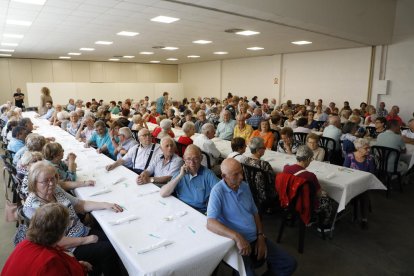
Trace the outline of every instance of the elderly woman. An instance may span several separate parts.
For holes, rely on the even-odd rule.
[[[277,147],[277,151],[282,153],[291,154],[295,154],[299,145],[294,139],[293,134],[293,129],[289,127],[285,127],[280,131],[281,139],[278,143]]]
[[[68,126],[70,116],[68,112],[64,110],[62,110],[56,114],[56,117],[54,121],[53,120],[53,125],[58,126],[59,126],[63,129],[66,130],[67,124]]]
[[[172,122],[170,119],[164,119],[160,122],[160,126],[155,128],[153,132],[152,131],[152,136],[157,139],[161,139],[164,137],[170,136],[170,137],[174,138],[175,136],[173,131],[171,130]]]
[[[117,256],[114,249],[101,229],[92,229],[84,225],[76,214],[81,213],[90,212],[96,210],[111,210],[115,212],[121,212],[124,210],[118,205],[113,203],[103,202],[97,202],[81,200],[68,194],[57,184],[59,175],[56,172],[54,167],[47,162],[42,161],[35,164],[30,168],[29,177],[29,194],[23,206],[23,213],[27,218],[31,219],[37,208],[49,203],[57,203],[68,208],[71,222],[67,230],[66,236],[59,240],[57,245],[70,250],[78,260],[83,260],[89,262],[93,265],[93,275],[100,275],[101,272],[105,275],[119,275],[119,269],[117,265]],[[19,243],[24,239],[27,229],[26,224],[21,224],[19,227],[15,237],[15,244]]]
[[[17,172],[17,177],[21,180],[17,188],[17,193],[18,191],[19,196],[22,200],[26,199],[29,193],[28,188],[28,175],[31,165],[39,161],[43,160],[43,156],[41,152],[33,151],[26,151],[21,158],[18,163],[18,167],[16,168]]]
[[[306,138],[306,145],[312,150],[313,154],[313,156],[312,160],[321,161],[321,163],[324,159],[325,155],[325,150],[318,145],[320,137],[319,135],[313,133],[309,133]]]
[[[257,137],[261,137],[264,141],[265,146],[267,149],[271,149],[273,145],[274,141],[274,137],[273,133],[270,129],[270,124],[268,120],[262,120],[259,125],[257,130],[254,130],[251,135],[249,139],[249,142],[252,138]]]
[[[342,128],[342,133],[343,133],[340,138],[340,141],[342,141],[342,149],[344,158],[347,154],[355,151],[354,142],[357,138],[355,135],[358,129],[358,125],[352,122],[346,122]]]
[[[368,140],[363,138],[359,138],[354,141],[354,145],[356,150],[352,153],[347,154],[344,162],[343,166],[346,167],[357,170],[365,171],[366,172],[375,173],[375,165],[374,160],[370,152],[370,144]],[[367,215],[369,199],[368,192],[364,192],[355,199],[360,202],[361,222],[361,226],[364,230],[367,226]]]
[[[62,248],[58,246],[58,242],[64,237],[66,229],[70,226],[70,216],[67,208],[57,203],[48,203],[37,209],[30,222],[30,226],[27,230],[27,235],[25,240],[18,244],[7,260],[0,275],[86,275],[87,270],[89,270],[93,267],[87,262],[78,262],[76,258],[66,253]]]
[[[153,159],[149,165],[137,178],[137,183],[140,184],[152,183],[159,184],[165,184],[171,180],[172,176],[178,174],[183,164],[184,164],[182,158],[175,154],[176,148],[174,140],[170,136],[166,136],[162,138],[160,143],[161,147],[162,153],[158,155]]]
[[[76,175],[76,170],[77,166],[75,162],[76,156],[74,153],[69,153],[64,163],[62,160],[64,155],[64,151],[61,145],[55,142],[56,143],[50,143],[45,145],[43,149],[43,155],[45,160],[49,161],[51,165],[55,167],[59,176],[62,181],[76,181],[77,176]]]
[[[307,122],[305,126],[306,127],[310,129],[316,129],[318,128],[317,123],[316,119],[315,121],[314,118],[315,112],[312,110],[308,110],[306,116]]]
[[[18,169],[18,162],[22,156],[26,151],[42,151],[43,147],[46,143],[46,141],[45,137],[35,133],[31,133],[26,137],[25,142],[25,146],[18,151],[15,155],[13,159],[13,164],[16,164]]]
[[[287,117],[287,118],[284,123],[284,127],[289,127],[293,129],[297,127],[297,121],[298,120],[294,119],[294,115],[293,112],[291,109],[287,110],[285,114]]]
[[[387,121],[385,117],[377,117],[375,121],[375,131],[372,133],[370,133],[371,137],[376,138],[377,138],[378,135],[386,131],[386,129]]]
[[[80,126],[77,131],[76,135],[76,139],[80,141],[84,142],[90,139],[94,131],[94,127],[95,119],[94,115],[92,113],[88,113],[82,120]]]
[[[143,119],[141,115],[139,114],[137,114],[133,116],[131,121],[132,121],[131,131],[132,130],[138,131],[141,130],[143,128],[148,128],[147,124],[146,123]]]
[[[62,105],[58,104],[55,106],[55,110],[52,115],[51,118],[48,119],[52,125],[56,122],[54,121],[57,121],[57,114],[63,110],[63,109]]]
[[[73,111],[69,114],[70,121],[67,125],[65,130],[73,136],[77,136],[76,135],[81,123],[78,116],[77,112]]]
[[[295,175],[303,178],[307,180],[313,187],[315,192],[318,199],[315,203],[315,207],[317,208],[317,212],[320,214],[319,219],[322,219],[321,224],[328,225],[333,212],[333,206],[334,202],[327,196],[326,192],[322,191],[318,180],[315,174],[306,170],[307,167],[309,166],[313,159],[313,152],[307,145],[302,145],[297,148],[296,157],[297,163],[292,165],[285,165],[283,172]]]
[[[273,174],[274,174],[271,165],[266,161],[260,159],[264,154],[266,150],[265,143],[264,139],[260,137],[253,137],[249,143],[249,147],[251,152],[251,156],[246,158],[244,162],[246,165],[261,169],[265,173],[256,173],[254,183],[250,183],[250,185],[255,185],[256,187],[257,195],[253,195],[258,199],[256,203],[263,212],[263,207],[268,212],[272,211],[269,204],[271,199],[275,197],[274,190],[274,186],[265,186],[265,183],[272,184],[263,180]]]
[[[97,147],[97,152],[100,153],[106,153],[113,159],[115,158],[114,153],[115,149],[113,146],[109,132],[106,127],[105,122],[99,120],[99,121],[95,122],[94,126],[95,130],[91,137],[84,145],[86,148],[93,144]]]
[[[247,158],[244,154],[246,150],[246,142],[244,138],[240,137],[236,137],[232,139],[231,144],[232,152],[226,157],[229,158],[233,158],[243,164]]]

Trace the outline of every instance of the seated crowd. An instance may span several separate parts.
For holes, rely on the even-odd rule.
[[[126,100],[121,102],[112,101],[108,104],[94,99],[83,105],[83,101],[70,99],[67,105],[53,105],[52,101],[46,102],[46,108],[40,118],[64,129],[87,147],[95,147],[96,151],[112,158],[114,162],[106,167],[108,171],[122,165],[137,173],[136,181],[138,185],[153,183],[161,186],[160,195],[164,197],[173,195],[207,216],[207,229],[234,240],[243,258],[248,276],[252,274],[257,261],[266,260],[270,275],[291,275],[296,267],[296,261],[288,254],[264,237],[260,215],[262,206],[267,207],[269,193],[275,192],[273,186],[267,186],[261,177],[274,172],[269,163],[261,159],[267,150],[274,150],[283,154],[296,155],[297,164],[284,167],[284,172],[306,178],[317,191],[319,212],[327,213],[323,219],[328,220],[332,212],[332,205],[326,192],[322,191],[316,175],[305,170],[312,161],[330,161],[350,168],[375,173],[375,166],[370,151],[369,139],[377,139],[377,145],[393,148],[404,154],[407,144],[414,144],[414,118],[406,123],[398,116],[399,108],[394,105],[388,113],[383,101],[378,108],[362,103],[359,108],[352,109],[346,101],[340,111],[333,102],[325,107],[321,98],[316,104],[307,99],[303,104],[293,104],[290,100],[278,106],[275,99],[259,101],[257,97],[250,99],[230,95],[223,101],[214,98],[169,100],[167,92],[151,103],[148,97],[139,101]],[[70,191],[78,187],[95,185],[94,180],[78,181],[76,173],[76,154],[68,153],[65,160],[63,147],[53,139],[33,133],[34,127],[30,119],[22,117],[22,110],[7,103],[1,107],[2,140],[16,167],[18,177],[21,181],[17,190],[23,205],[23,213],[30,221],[30,225],[20,224],[14,240],[17,246],[4,267],[3,274],[19,271],[21,264],[14,259],[26,252],[42,252],[70,265],[73,271],[87,271],[91,275],[118,275],[123,269],[114,249],[101,229],[95,225],[88,226],[83,213],[101,209],[123,212],[122,207],[115,203],[84,201],[72,196]],[[265,175],[256,175],[254,183],[247,183],[243,178],[242,165],[252,166],[264,171]],[[232,153],[223,161],[214,141],[214,137],[231,142]],[[358,198],[361,202],[362,226],[366,226],[367,220],[368,192]],[[43,273],[41,269],[53,271],[50,261],[38,259],[38,273]],[[55,236],[45,239],[49,227],[56,227]],[[182,129],[184,135],[176,138],[171,128]],[[52,218],[56,225],[42,225],[42,221]],[[333,139],[333,144],[321,144],[320,139]],[[404,172],[408,166],[400,161],[399,170]],[[74,258],[62,254],[67,249]],[[248,146],[251,156],[244,155]],[[156,125],[151,132],[148,128],[151,124]],[[255,193],[251,192],[249,187],[254,187]]]

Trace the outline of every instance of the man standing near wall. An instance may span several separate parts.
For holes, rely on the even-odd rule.
[[[156,105],[157,113],[161,115],[164,114],[164,106],[165,104],[168,100],[169,93],[168,92],[164,92],[162,97],[159,97],[156,102]]]
[[[20,108],[24,108],[24,94],[22,93],[20,88],[17,88],[15,94],[14,92],[13,96],[15,100],[15,106]]]

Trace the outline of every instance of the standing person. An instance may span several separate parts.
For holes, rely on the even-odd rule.
[[[221,165],[222,175],[223,179],[215,185],[211,192],[210,198],[207,211],[207,229],[219,235],[227,237],[235,241],[237,248],[242,256],[247,276],[255,275],[254,270],[255,266],[262,261],[267,263],[268,270],[265,275],[292,275],[295,270],[297,265],[295,259],[283,250],[275,245],[270,240],[265,237],[260,217],[249,188],[249,184],[243,181],[243,172],[242,167],[239,162],[231,158],[223,161]]]
[[[14,92],[13,96],[15,100],[15,106],[20,108],[24,108],[24,94],[22,93],[20,88],[17,88],[15,94]]]
[[[53,103],[53,100],[50,94],[50,92],[49,88],[45,87],[44,86],[41,90],[40,105],[39,110],[38,108],[38,113],[41,115],[45,114],[48,110],[46,103],[49,102]]]
[[[164,92],[162,97],[159,97],[156,101],[156,109],[157,113],[161,115],[164,114],[164,106],[165,104],[168,100],[169,93],[168,92]]]

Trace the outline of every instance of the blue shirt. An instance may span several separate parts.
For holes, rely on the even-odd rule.
[[[212,189],[207,211],[207,218],[212,218],[217,220],[224,225],[242,235],[247,241],[252,242],[257,239],[257,230],[254,215],[258,213],[258,211],[253,199],[249,186],[246,182],[242,182],[237,191],[234,191],[228,187],[224,180],[222,180]]]
[[[163,96],[159,97],[156,101],[156,110],[158,114],[163,114],[164,112],[164,102],[165,100]]]
[[[47,120],[51,118],[55,110],[53,107],[49,109],[48,109],[46,113],[47,114],[42,115],[40,118],[44,119],[48,119]]]
[[[25,146],[21,148],[16,152],[16,153],[13,158],[13,164],[16,165],[19,160],[20,160],[24,153],[28,150],[26,146]]]
[[[258,127],[260,123],[263,119],[263,117],[261,116],[253,115],[253,116],[246,120],[246,123],[255,128],[259,128]]]
[[[107,148],[111,158],[115,159],[114,152],[115,149],[114,149],[108,130],[105,130],[105,134],[102,136],[99,135],[94,131],[89,141],[89,143],[94,143],[96,144],[98,148],[100,148],[105,145],[107,145]]]
[[[209,199],[210,193],[213,187],[219,180],[215,174],[210,170],[202,166],[198,171],[196,176],[193,176],[187,172],[184,176],[179,182],[175,189],[178,198],[182,201],[202,212],[205,212],[207,209],[207,203]],[[176,173],[173,178],[174,178],[180,173]]]
[[[233,137],[234,130],[236,123],[236,121],[231,119],[227,122],[224,122],[224,121],[218,124],[216,132],[216,136],[222,139],[227,140],[231,140]]]
[[[14,154],[19,151],[19,150],[25,146],[24,141],[20,140],[16,138],[12,138],[7,146],[7,150],[8,150],[13,152],[13,156],[14,158]]]

